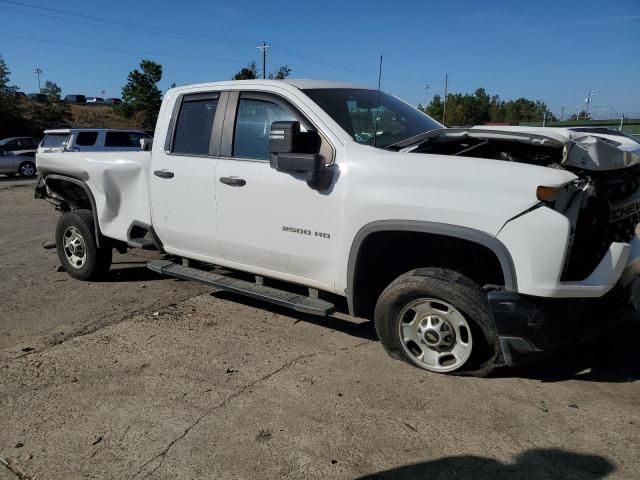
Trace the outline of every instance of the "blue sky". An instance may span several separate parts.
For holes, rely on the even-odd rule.
[[[268,68],[287,63],[292,69],[292,77],[331,79],[376,85],[379,55],[383,55],[382,88],[415,104],[424,100],[424,85],[429,84],[428,96],[443,92],[445,71],[450,74],[449,91],[471,92],[479,86],[506,99],[522,96],[545,101],[556,114],[574,112],[590,88],[596,93],[591,106],[604,119],[611,110],[640,117],[640,0],[582,1],[539,0],[531,2],[477,0],[384,2],[366,1],[281,2],[234,0],[153,1],[33,0],[0,0],[0,50],[12,72],[11,80],[27,93],[38,90],[34,67],[43,69],[42,79],[56,81],[65,93],[118,96],[128,72],[137,66],[141,58],[150,58],[164,65],[163,90],[172,83],[185,84],[228,79],[250,60],[261,61],[256,45],[264,41],[272,45],[268,52]]]

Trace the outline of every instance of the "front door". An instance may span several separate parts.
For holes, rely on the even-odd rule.
[[[298,120],[303,128],[316,128],[295,107],[277,95],[253,92],[234,92],[230,94],[225,124],[222,152],[216,171],[217,204],[220,245],[228,265],[262,274],[321,288],[331,286],[333,273],[330,269],[335,254],[339,209],[334,185],[324,191],[313,189],[307,184],[305,175],[279,172],[270,167],[269,134],[271,122],[283,120]],[[334,151],[323,137],[324,151]]]
[[[184,94],[178,98],[174,107],[172,119],[167,131],[165,148],[154,146],[151,169],[151,200],[153,225],[167,252],[207,260],[214,260],[220,256],[217,235],[215,196],[216,192],[216,164],[220,146],[220,134],[227,94],[218,92]]]

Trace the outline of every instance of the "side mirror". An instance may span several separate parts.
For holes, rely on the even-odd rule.
[[[302,172],[317,173],[325,170],[325,161],[321,154],[316,153],[319,148],[319,135],[316,131],[301,132],[299,121],[278,121],[271,124],[269,139],[271,158],[271,167],[279,171],[288,172]]]
[[[140,141],[141,150],[144,151],[150,151],[151,149],[153,140],[148,138],[141,138]]]

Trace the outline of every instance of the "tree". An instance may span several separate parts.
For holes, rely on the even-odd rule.
[[[122,89],[122,102],[119,106],[118,111],[127,118],[131,118],[135,115],[140,116],[142,127],[147,128],[154,128],[162,101],[161,91],[156,84],[162,79],[162,66],[150,60],[142,60],[140,63],[140,70],[136,69],[130,72],[127,79],[127,83]]]
[[[286,64],[279,67],[275,74],[274,73],[270,73],[268,77],[270,79],[282,80],[289,76],[291,72],[291,68],[289,68]]]
[[[504,123],[517,124],[521,122],[542,122],[546,112],[546,121],[556,121],[555,117],[549,110],[546,104],[540,100],[534,101],[523,98],[506,101],[500,99],[498,95],[491,96],[482,88],[478,88],[471,94],[454,93],[448,94],[446,99],[447,115],[446,121],[447,125],[457,125],[461,126],[474,125],[480,125],[488,123]],[[435,94],[425,112],[437,120],[442,120],[444,105],[439,95]]]
[[[578,114],[573,114],[568,120],[570,121],[585,120],[591,120],[591,116],[590,113],[584,110],[581,110]]]
[[[251,61],[253,62],[248,63],[246,67],[243,68],[237,73],[232,77],[232,80],[244,80],[257,79],[258,77],[256,61]]]
[[[31,102],[29,110],[29,115],[34,133],[41,135],[44,130],[52,128],[60,128],[70,126],[71,113],[68,105],[63,102],[61,98],[61,88],[54,82],[46,81],[41,91],[47,97],[46,102],[42,103],[38,102]]]
[[[21,105],[16,96],[17,87],[10,85],[10,70],[7,65],[2,56],[0,54],[0,138],[13,135],[21,134],[25,126],[25,122],[23,118]]]
[[[256,62],[252,61],[239,71],[232,77],[232,80],[249,80],[258,78],[258,70]],[[276,72],[272,72],[267,75],[267,78],[271,79],[282,80],[289,76],[291,69],[286,64],[279,67]]]
[[[430,116],[439,122],[442,121],[444,106],[440,95],[436,95],[433,96],[431,101],[424,111]]]

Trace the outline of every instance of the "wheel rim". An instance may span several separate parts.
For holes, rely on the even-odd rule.
[[[413,362],[419,367],[436,372],[449,372],[460,368],[468,359],[472,350],[472,337],[469,325],[465,318],[454,306],[442,300],[433,298],[421,298],[410,303],[399,313],[398,334],[402,346]]]
[[[86,245],[84,239],[76,227],[70,226],[66,228],[63,234],[63,242],[64,252],[68,262],[74,269],[80,269],[85,265],[87,253],[86,252]]]
[[[20,174],[24,176],[31,176],[35,173],[35,169],[33,165],[29,163],[27,163],[20,166]]]

